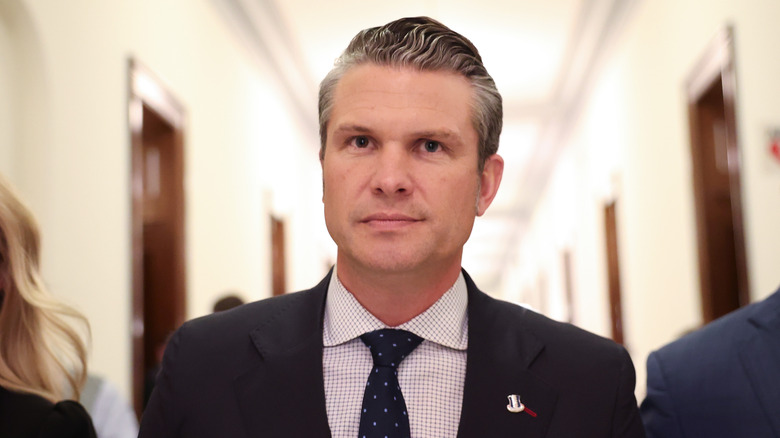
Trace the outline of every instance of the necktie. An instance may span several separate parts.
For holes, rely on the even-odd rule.
[[[361,335],[361,339],[369,348],[373,357],[374,365],[367,382],[363,399],[358,438],[410,438],[409,422],[406,407],[397,378],[397,368],[400,362],[420,344],[423,339],[407,331],[392,329],[383,329]]]

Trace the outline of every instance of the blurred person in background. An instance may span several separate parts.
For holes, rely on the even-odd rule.
[[[234,293],[231,293],[224,296],[216,301],[213,307],[213,312],[219,312],[229,310],[240,305],[244,304],[244,300]]]
[[[734,311],[650,354],[647,361],[647,396],[640,407],[648,438],[681,438],[685,437],[730,438],[735,437],[768,438],[780,437],[780,288],[765,300]]]
[[[83,388],[79,401],[87,410],[92,418],[98,438],[135,438],[138,434],[138,422],[134,412],[129,402],[110,381],[100,376],[90,374]]]
[[[86,364],[87,346],[79,331],[69,323],[75,322],[82,326],[87,336],[89,331],[88,322],[80,313],[59,301],[47,291],[40,273],[40,241],[37,225],[32,215],[2,176],[0,176],[0,436],[17,438],[34,437],[96,437],[89,414],[77,401],[65,400],[67,393],[77,398],[87,376]]]

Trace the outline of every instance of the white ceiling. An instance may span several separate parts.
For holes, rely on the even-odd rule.
[[[331,68],[334,60],[358,31],[406,16],[428,15],[468,37],[478,48],[504,99],[504,125],[499,150],[506,162],[503,182],[494,203],[483,217],[478,219],[464,255],[463,265],[480,286],[490,291],[499,285],[502,270],[509,268],[536,202],[547,180],[590,75],[613,34],[634,0],[420,0],[373,1],[367,0],[315,1],[311,0],[213,0],[249,48],[265,59],[273,59],[274,68],[295,102],[304,122],[316,125],[316,93],[319,82]]]

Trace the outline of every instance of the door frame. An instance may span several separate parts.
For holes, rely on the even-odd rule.
[[[618,237],[617,212],[617,200],[614,199],[605,203],[603,207],[604,221],[604,227],[605,249],[607,273],[607,285],[609,301],[609,307],[612,339],[617,343],[623,345],[624,343],[624,324],[622,300],[622,291],[620,277],[620,263]]]
[[[729,157],[728,163],[730,182],[729,192],[731,200],[738,290],[739,305],[744,306],[750,302],[747,261],[743,215],[740,171],[741,163],[740,150],[738,142],[736,112],[736,82],[734,40],[734,32],[732,26],[726,26],[717,33],[692,71],[686,82],[686,91],[690,128],[690,139],[697,236],[700,284],[703,320],[706,324],[714,318],[712,314],[712,302],[709,292],[709,253],[706,243],[706,222],[704,188],[704,174],[696,164],[701,142],[698,130],[699,110],[697,104],[719,79],[722,84],[726,130],[726,147]]]
[[[185,113],[183,107],[150,69],[131,57],[128,61],[128,125],[130,134],[131,166],[130,172],[131,194],[131,232],[132,316],[131,320],[132,346],[132,401],[136,414],[139,419],[143,410],[145,377],[144,328],[144,247],[143,230],[144,226],[143,209],[144,194],[143,155],[143,119],[144,111],[151,110],[173,128],[173,145],[176,165],[175,171],[181,184],[181,197],[173,229],[176,234],[172,250],[174,257],[172,275],[176,277],[181,287],[170,292],[174,293],[176,326],[182,324],[186,317],[186,277],[183,172],[184,136]]]

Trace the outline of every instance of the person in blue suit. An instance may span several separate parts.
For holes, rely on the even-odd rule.
[[[647,363],[647,395],[640,408],[648,438],[681,438],[686,437],[729,438],[742,437],[759,438],[780,437],[780,289],[765,300],[739,309],[676,341],[650,354]]]

